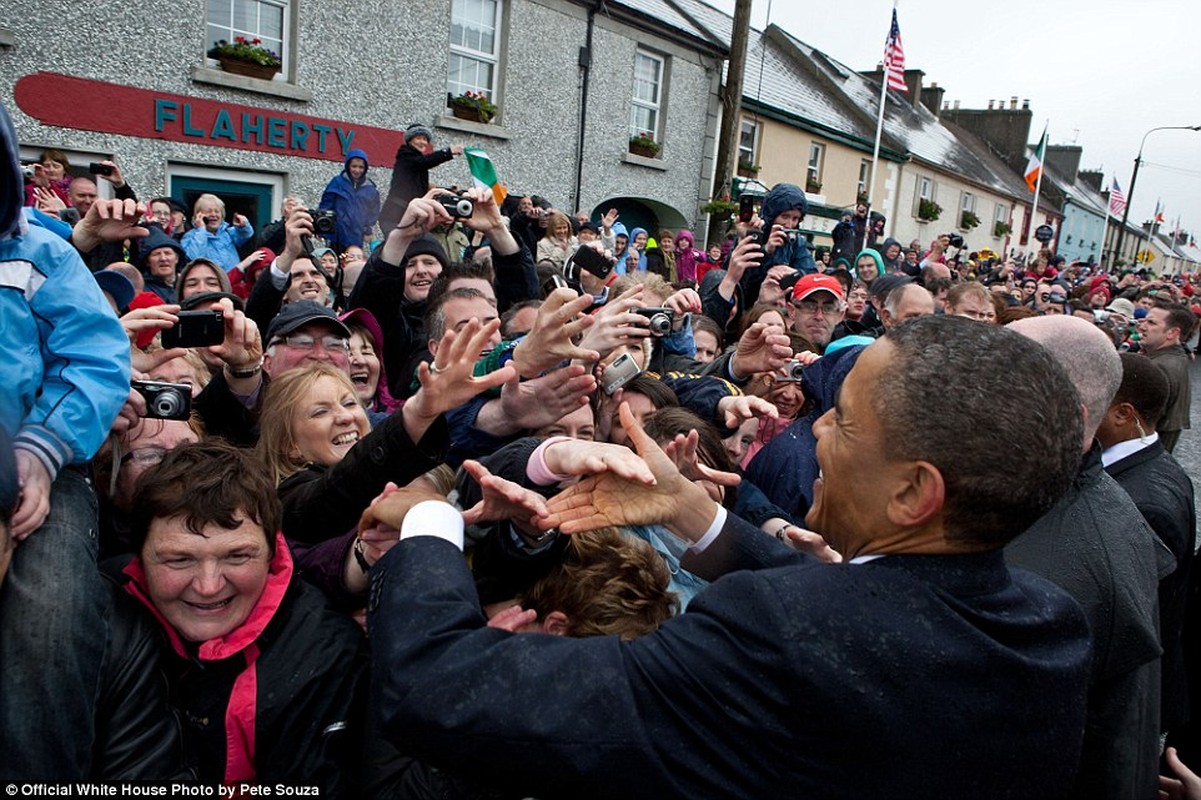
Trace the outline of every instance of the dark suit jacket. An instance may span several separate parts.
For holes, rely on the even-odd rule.
[[[1055,797],[1071,786],[1082,735],[1090,638],[1080,610],[1062,590],[1031,574],[1007,569],[999,552],[960,556],[891,556],[860,565],[824,565],[794,553],[732,515],[723,533],[692,569],[725,569],[754,564],[762,569],[730,573],[697,595],[687,611],[651,634],[625,644],[614,637],[571,639],[536,634],[514,635],[486,627],[470,574],[457,548],[435,537],[415,537],[399,543],[375,567],[369,612],[374,664],[374,708],[399,750],[500,786],[517,786],[538,796],[655,798],[748,797]]]
[[[1196,517],[1193,486],[1188,474],[1157,440],[1151,445],[1109,465],[1106,470],[1130,496],[1135,505],[1159,538],[1171,551],[1176,560],[1176,570],[1159,582],[1160,633],[1163,650],[1162,673],[1161,731],[1172,731],[1188,719],[1189,692],[1183,655],[1182,638],[1188,587],[1196,542]]]

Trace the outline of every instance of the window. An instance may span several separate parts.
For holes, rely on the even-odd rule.
[[[919,175],[916,179],[916,190],[912,212],[915,217],[920,217],[921,208],[923,201],[933,202],[935,197],[935,185],[931,178]]]
[[[961,213],[965,213],[970,212],[974,214],[976,197],[970,192],[962,192]]]
[[[483,94],[492,102],[496,103],[498,68],[500,48],[502,12],[500,0],[453,0],[452,7],[447,93],[454,97],[468,91]]]
[[[994,223],[999,223],[1008,225],[1009,219],[1009,207],[1004,204],[997,204],[995,208]]]
[[[276,75],[287,75],[290,67],[290,60],[283,36],[289,23],[290,3],[286,0],[209,0],[207,16],[206,39],[206,51],[222,40],[233,42],[238,35],[251,40],[258,38],[262,47],[277,54],[282,62],[281,71]]]
[[[857,198],[865,198],[869,195],[868,188],[868,182],[871,169],[871,162],[868,160],[861,160],[859,175],[857,186]]]
[[[656,141],[660,140],[661,108],[663,76],[665,63],[663,58],[639,49],[636,54],[633,92],[630,119],[630,137],[647,134]]]
[[[738,158],[740,164],[744,163],[754,165],[758,163],[757,154],[758,122],[743,118],[741,123]]]
[[[807,188],[814,187],[810,190],[819,190],[821,186],[822,163],[824,154],[824,145],[815,142],[811,142],[806,176]]]

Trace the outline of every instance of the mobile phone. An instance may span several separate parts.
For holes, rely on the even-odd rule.
[[[585,245],[577,248],[572,257],[573,263],[581,269],[585,270],[603,280],[607,278],[613,267],[608,258],[594,248]]]
[[[191,387],[187,384],[178,384],[155,381],[135,381],[131,382],[131,387],[146,399],[146,410],[143,416],[147,418],[174,420],[188,420],[191,412]]]
[[[179,320],[175,326],[163,330],[161,335],[163,347],[167,349],[179,347],[188,348],[209,346],[221,344],[224,339],[224,318],[222,310],[203,310],[181,311],[177,313]]]
[[[91,162],[88,167],[89,172],[96,175],[111,176],[115,170],[112,166],[103,164],[96,162]]]
[[[756,201],[759,199],[753,195],[743,193],[739,199],[739,221],[745,223],[750,223],[756,211]]]
[[[624,353],[604,369],[602,373],[602,387],[607,395],[611,395],[643,371],[629,353]]]

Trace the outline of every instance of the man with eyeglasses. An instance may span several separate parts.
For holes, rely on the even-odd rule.
[[[804,336],[821,354],[830,341],[834,329],[845,317],[845,305],[842,284],[836,279],[824,274],[810,274],[801,278],[795,285],[788,313],[790,328]]]
[[[349,370],[349,340],[351,332],[332,310],[313,301],[303,300],[287,304],[269,325],[262,367],[263,371],[269,378],[293,368],[320,363],[328,363],[344,371]]]

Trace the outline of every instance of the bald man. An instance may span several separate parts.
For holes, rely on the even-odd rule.
[[[1094,638],[1085,739],[1073,797],[1156,797],[1159,746],[1160,648],[1157,627],[1157,595],[1161,563],[1166,571],[1171,559],[1129,497],[1102,467],[1100,445],[1093,440],[1123,377],[1121,363],[1110,339],[1097,326],[1076,317],[1058,315],[1023,319],[1006,326],[1042,344],[1066,370],[1079,398],[1046,397],[1047,405],[1079,401],[1084,416],[1083,457],[1073,486],[1055,507],[1005,548],[1008,563],[1039,573],[1068,591],[1086,612]]]

